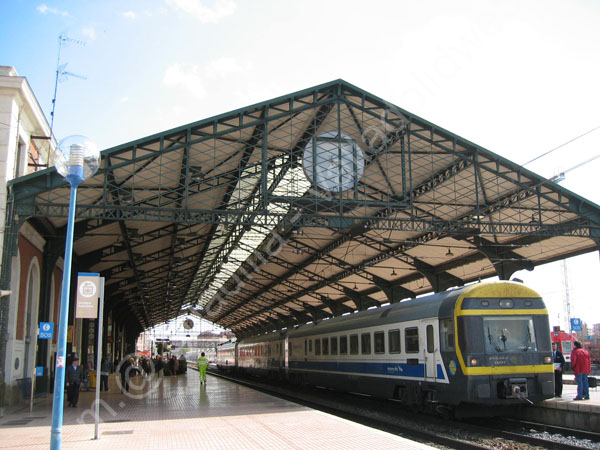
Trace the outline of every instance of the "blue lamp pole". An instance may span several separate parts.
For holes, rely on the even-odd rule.
[[[77,187],[98,170],[99,154],[95,145],[84,136],[71,136],[60,142],[55,154],[55,168],[70,183],[70,201],[65,246],[63,276],[57,340],[57,354],[53,400],[51,442],[51,450],[57,450],[61,448],[62,436],[63,412],[66,360],[66,350],[68,321],[72,252],[77,192]]]

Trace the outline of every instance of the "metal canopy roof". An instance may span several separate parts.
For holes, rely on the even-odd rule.
[[[129,324],[139,330],[178,316],[182,309],[192,308],[214,322],[244,336],[392,302],[494,276],[507,280],[515,271],[600,249],[600,207],[497,155],[343,81],[339,80],[161,133],[103,151],[100,171],[78,189],[74,271],[99,272],[106,278],[108,306],[128,317]],[[64,236],[69,202],[69,186],[52,168],[12,182],[10,218],[28,219],[51,235]]]

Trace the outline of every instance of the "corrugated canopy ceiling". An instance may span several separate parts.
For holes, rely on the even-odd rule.
[[[507,280],[515,271],[600,249],[600,208],[550,181],[345,82],[339,80],[104,150],[99,173],[78,188],[74,271],[97,272],[106,278],[106,299],[108,307],[129,315],[132,326],[142,329],[175,317],[188,307],[242,336],[368,308],[494,276]],[[65,236],[70,186],[52,169],[15,180],[10,187],[13,204],[9,219],[29,220],[49,235]]]

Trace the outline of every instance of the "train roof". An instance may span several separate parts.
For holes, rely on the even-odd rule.
[[[242,339],[237,342],[242,345],[245,344],[250,344],[259,342],[263,343],[268,342],[281,340],[285,338],[285,333],[279,332],[274,332],[267,334],[263,334],[258,336]]]
[[[542,298],[536,291],[517,282],[505,281],[477,283],[426,296],[355,313],[324,320],[314,323],[305,324],[295,329],[287,330],[287,335],[292,338],[297,338],[310,335],[332,333],[378,325],[430,318],[448,317],[452,315],[456,301],[459,297],[482,298]],[[246,344],[279,340],[285,338],[285,333],[278,332],[242,339],[239,343]]]
[[[419,298],[404,301],[369,310],[346,315],[315,323],[303,325],[289,332],[289,337],[300,337],[317,333],[330,333],[350,329],[366,327],[376,324],[383,324],[434,317],[438,317],[442,303],[447,300],[453,303],[467,288],[464,287]]]
[[[443,292],[384,306],[379,308],[373,309],[301,326],[288,332],[290,337],[300,337],[317,333],[332,333],[352,329],[405,321],[416,320],[434,317],[449,317],[452,313],[454,304],[458,298],[464,294],[471,296],[484,298],[495,297],[526,297],[537,298],[541,297],[535,291],[519,283],[503,281],[488,283],[478,283],[453,289]]]

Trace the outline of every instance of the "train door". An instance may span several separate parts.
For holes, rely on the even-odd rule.
[[[565,359],[565,361],[567,365],[567,369],[571,368],[570,367],[571,359],[571,353],[573,349],[572,341],[570,340],[564,340],[559,343],[559,347],[561,350]]]
[[[422,330],[425,342],[423,348],[425,372],[424,375],[426,380],[436,381],[437,376],[437,372],[436,368],[437,364],[437,360],[436,355],[439,350],[439,345],[437,341],[437,333],[435,333],[435,322],[432,320],[424,320],[422,323]]]

